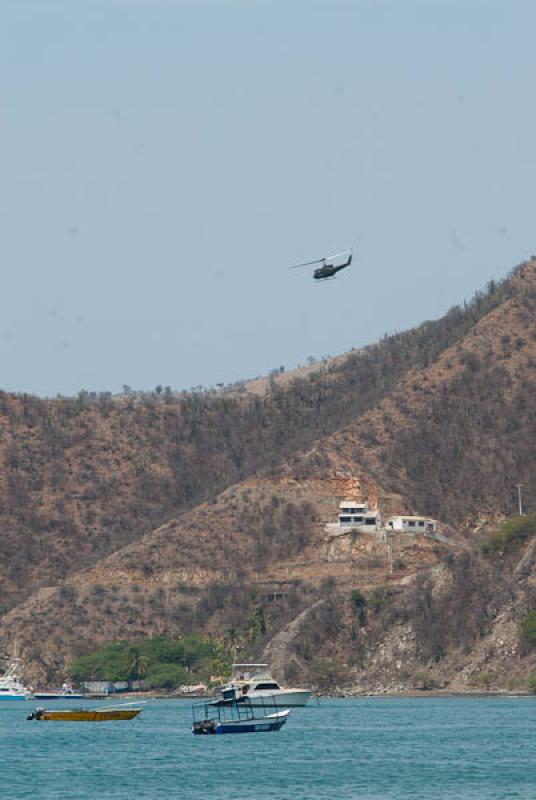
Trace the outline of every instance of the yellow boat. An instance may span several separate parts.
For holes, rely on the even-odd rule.
[[[115,707],[107,707],[95,709],[74,709],[70,710],[58,709],[49,710],[42,708],[38,708],[26,718],[29,720],[35,719],[41,721],[67,721],[82,722],[86,721],[91,722],[107,721],[128,720],[132,719],[139,715],[143,709],[141,706],[132,707],[119,706]]]

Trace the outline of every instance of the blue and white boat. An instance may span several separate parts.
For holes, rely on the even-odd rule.
[[[0,675],[0,701],[25,700],[32,697],[31,691],[24,686],[21,676],[19,674],[19,666],[20,660],[14,657],[9,663],[7,669],[3,675]]]
[[[278,710],[275,698],[265,697],[263,705],[253,704],[247,696],[238,697],[234,687],[229,687],[223,691],[223,697],[217,700],[201,702],[193,705],[193,717],[192,734],[197,735],[264,732],[277,732],[286,722],[291,710]]]

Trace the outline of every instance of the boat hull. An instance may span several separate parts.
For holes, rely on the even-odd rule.
[[[81,700],[85,699],[85,695],[76,693],[70,694],[55,693],[51,692],[52,693],[36,693],[32,696],[38,700],[64,700],[62,699],[71,700]]]
[[[285,690],[275,691],[267,692],[256,691],[248,692],[246,696],[249,698],[252,707],[261,708],[266,701],[276,702],[279,707],[287,708],[296,707],[304,707],[308,701],[311,695],[311,691],[305,690]]]
[[[29,699],[31,699],[31,695],[23,695],[25,694],[18,695],[12,694],[14,695],[10,695],[4,694],[6,695],[0,695],[0,702],[9,701],[23,701]]]
[[[193,735],[221,734],[231,734],[265,732],[275,732],[280,730],[286,722],[290,712],[286,710],[262,718],[224,721],[207,726],[199,725],[192,728]]]
[[[281,728],[285,721],[277,723],[264,723],[260,722],[254,723],[242,723],[234,725],[230,724],[222,724],[217,726],[215,733],[218,734],[233,734],[244,733],[267,732],[276,732]]]
[[[95,722],[110,721],[129,720],[135,718],[143,710],[140,708],[134,708],[130,709],[88,710],[81,709],[77,710],[38,710],[34,718],[40,721],[86,722]]]

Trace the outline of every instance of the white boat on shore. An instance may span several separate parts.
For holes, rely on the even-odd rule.
[[[14,657],[9,663],[4,675],[0,675],[0,701],[26,700],[32,698],[32,692],[25,686],[19,673],[19,668],[20,660]]]
[[[219,690],[220,694],[226,688],[235,687],[239,696],[247,696],[252,707],[262,707],[267,698],[273,698],[279,706],[286,708],[291,707],[304,707],[311,695],[311,690],[299,688],[282,688],[272,675],[268,664],[233,664],[232,673],[227,686]]]

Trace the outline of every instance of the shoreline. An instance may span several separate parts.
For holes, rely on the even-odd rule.
[[[327,692],[322,692],[312,695],[309,705],[313,705],[315,700],[330,699],[393,698],[405,698],[470,697],[536,697],[536,693],[526,690],[496,690],[484,691],[480,689],[470,690],[443,690],[439,689],[427,690],[416,690],[409,690],[377,692],[373,691],[353,692],[336,691],[331,693]],[[85,695],[86,700],[114,700],[118,701],[122,698],[130,700],[173,700],[197,702],[203,700],[213,700],[213,695],[183,695],[161,692],[127,692],[123,693]]]
[[[532,696],[536,697],[536,693],[530,691],[525,689],[515,690],[498,689],[486,691],[481,689],[463,689],[443,690],[439,689],[423,690],[413,689],[415,690],[387,691],[383,692],[367,691],[352,693],[339,692],[319,694],[317,697],[347,699],[354,698],[373,697],[377,698],[386,697],[394,698],[419,697],[425,698],[440,697],[511,697]]]

